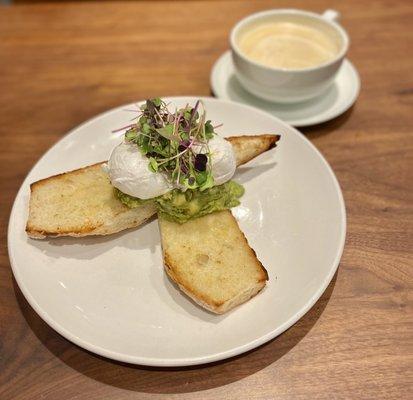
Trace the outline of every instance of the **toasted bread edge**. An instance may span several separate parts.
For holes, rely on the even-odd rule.
[[[235,148],[239,143],[242,144],[242,138],[256,138],[261,141],[260,146],[260,154],[264,153],[269,150],[277,146],[277,142],[278,142],[281,136],[272,134],[263,134],[261,135],[248,135],[238,136],[226,137],[225,139],[231,143]],[[248,157],[243,159],[237,163],[237,167],[246,163],[250,161],[258,156],[258,154],[252,154]]]

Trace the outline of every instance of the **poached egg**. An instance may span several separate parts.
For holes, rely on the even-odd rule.
[[[107,165],[107,169],[112,185],[124,193],[142,199],[148,199],[160,196],[178,187],[176,184],[169,182],[164,173],[150,171],[148,167],[148,158],[142,154],[136,144],[123,142],[113,149]],[[211,167],[214,180],[214,185],[220,185],[231,179],[235,172],[236,166],[235,155],[231,144],[223,138],[215,135],[208,143],[211,156]]]

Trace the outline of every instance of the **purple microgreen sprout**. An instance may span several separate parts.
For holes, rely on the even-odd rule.
[[[117,130],[112,130],[112,133],[116,133],[122,131],[136,126],[136,124],[130,124],[121,128],[115,129]]]
[[[208,161],[208,157],[204,154],[197,154],[195,157],[195,161],[194,166],[197,171],[204,171],[206,170],[206,166]]]

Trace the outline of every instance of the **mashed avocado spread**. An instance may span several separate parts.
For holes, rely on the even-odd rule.
[[[240,204],[239,199],[244,193],[244,188],[239,184],[233,181],[229,181],[221,185],[212,187],[203,191],[197,190],[187,190],[183,192],[177,189],[171,191],[154,199],[142,200],[128,195],[115,188],[115,194],[122,203],[131,208],[135,208],[148,202],[155,202],[159,212],[166,218],[174,222],[183,223],[191,219],[200,217],[210,213],[234,207]]]

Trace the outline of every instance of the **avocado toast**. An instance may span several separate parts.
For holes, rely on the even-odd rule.
[[[158,216],[165,270],[168,275],[184,293],[201,306],[214,313],[221,314],[248,300],[262,290],[268,279],[268,274],[246,239],[230,209],[239,205],[244,192],[243,186],[231,179],[238,167],[277,145],[280,136],[269,134],[223,138],[216,133],[211,121],[207,121],[205,109],[201,111],[200,100],[192,107],[188,105],[172,114],[161,99],[151,99],[143,105],[135,123],[127,126],[123,142],[114,148],[108,161],[51,177],[32,184],[26,233],[31,237],[107,235],[138,226],[154,215]]]
[[[50,177],[31,184],[31,194],[29,204],[29,215],[26,227],[27,234],[33,238],[40,239],[50,236],[72,236],[79,237],[91,235],[109,235],[130,228],[137,227],[156,214],[156,206],[149,201],[134,208],[128,207],[118,199],[102,162],[72,171]],[[274,147],[279,137],[275,135],[257,135],[255,136],[235,136],[227,138],[234,150],[237,166],[241,165]]]

